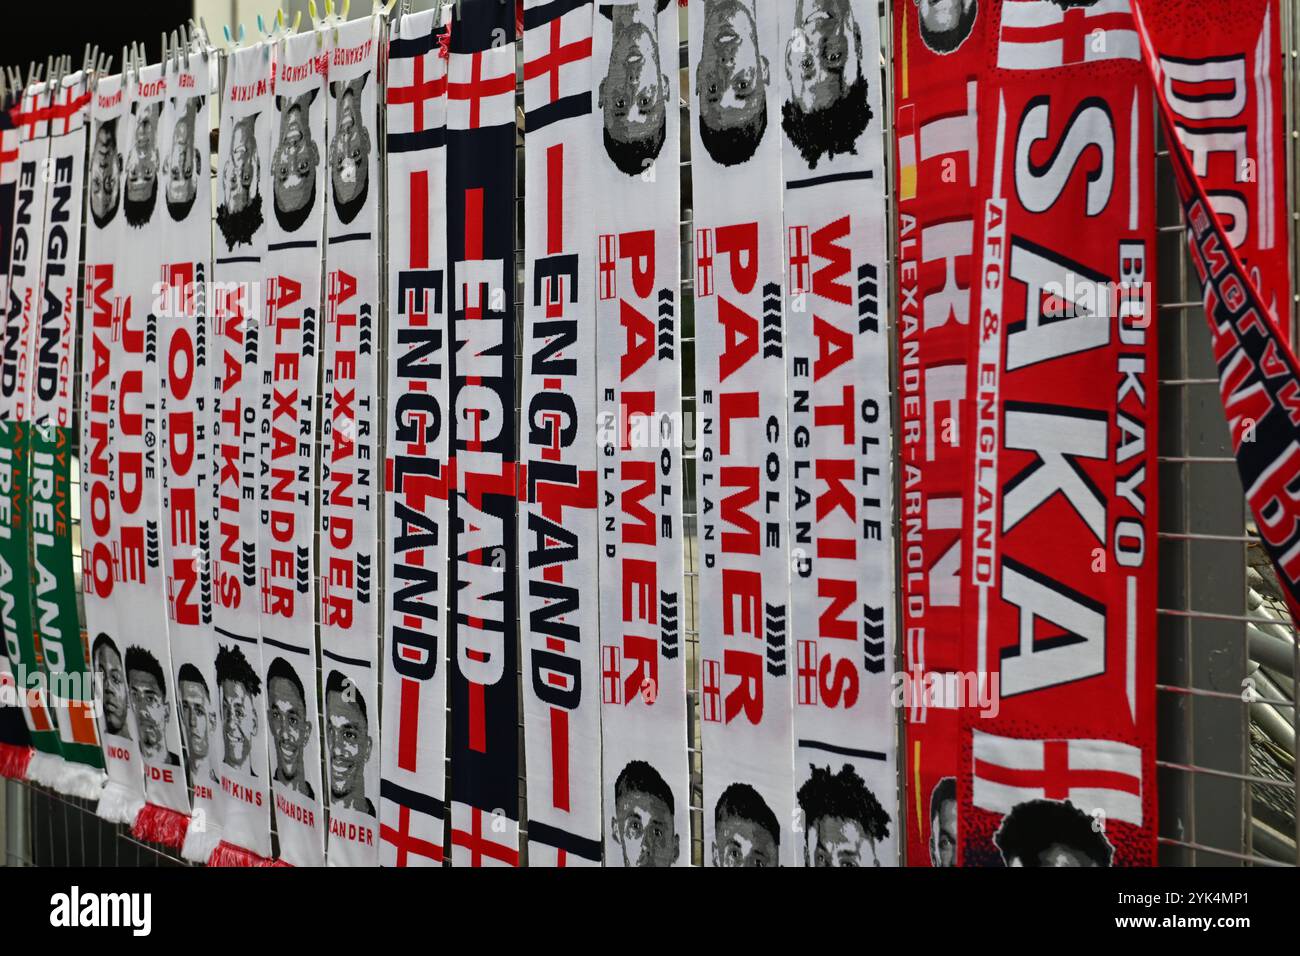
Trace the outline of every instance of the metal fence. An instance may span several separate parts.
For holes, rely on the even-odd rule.
[[[1300,648],[1270,566],[1251,527],[1224,420],[1200,296],[1189,262],[1169,157],[1162,143],[1157,156],[1159,387],[1159,479],[1160,483],[1157,681],[1157,748],[1160,864],[1165,865],[1298,865],[1295,677],[1300,665]],[[3,815],[4,858],[7,865],[185,865],[174,852],[136,840],[125,826],[107,824],[95,817],[92,804],[33,785],[8,783]],[[690,149],[686,95],[686,43],[679,51],[682,127],[681,202],[683,405],[686,421],[694,418],[694,339]],[[698,686],[698,573],[695,549],[687,544],[686,571],[692,861],[703,862],[702,764]],[[1283,0],[1283,51],[1286,73],[1292,248],[1296,259],[1298,136],[1300,0]],[[880,4],[884,56],[880,59],[887,143],[889,127],[891,9]],[[695,531],[695,462],[693,448],[684,451],[687,542]],[[516,342],[522,342],[523,251],[516,248]],[[516,231],[521,236],[525,204],[521,133],[518,137]],[[525,780],[520,776],[520,821],[527,821]],[[522,123],[522,86],[517,93]]]

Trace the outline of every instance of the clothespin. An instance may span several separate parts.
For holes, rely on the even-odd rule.
[[[333,40],[337,45],[338,37],[338,24],[347,18],[350,0],[344,0],[341,9],[341,15],[335,15],[333,0],[324,0],[325,15],[318,18],[315,0],[309,0],[309,8],[318,33],[317,42],[318,47],[323,44],[324,36],[323,30],[333,29]]]
[[[223,25],[223,31],[227,47],[230,52],[240,49],[243,46],[245,37],[245,30],[244,26],[241,22],[238,26],[236,36],[232,39],[231,28],[227,25]]]
[[[189,33],[197,51],[203,52],[205,47],[210,46],[210,41],[206,25],[202,17],[198,18],[191,17],[188,22],[189,26]]]

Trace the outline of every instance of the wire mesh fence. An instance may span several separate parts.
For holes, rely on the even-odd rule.
[[[1162,865],[1298,865],[1295,675],[1300,664],[1300,648],[1272,569],[1251,527],[1223,416],[1201,299],[1186,251],[1181,215],[1167,152],[1157,154],[1157,324],[1160,344],[1159,449],[1160,486],[1157,681],[1157,756],[1159,799],[1159,860]],[[175,852],[135,840],[126,827],[104,823],[95,816],[93,805],[34,785],[8,783],[4,859],[8,865],[186,865]],[[699,644],[694,445],[684,448],[685,571],[689,741],[691,776],[691,859],[703,863],[702,768],[698,679]],[[679,95],[682,118],[680,327],[683,362],[683,421],[694,421],[694,340],[691,191],[685,41],[679,47]],[[1292,245],[1295,254],[1297,148],[1297,52],[1300,48],[1300,0],[1283,0],[1284,57],[1286,73]],[[886,143],[889,136],[891,10],[879,5],[884,52],[881,61]],[[522,90],[519,86],[516,236],[522,236],[526,203],[523,172]],[[523,249],[515,248],[517,333],[522,333]],[[520,821],[527,821],[525,779],[520,771]],[[521,709],[518,740],[524,744]],[[892,249],[886,275],[893,276]]]

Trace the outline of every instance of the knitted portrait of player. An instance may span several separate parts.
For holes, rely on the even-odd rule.
[[[920,37],[927,48],[936,53],[947,54],[957,50],[971,34],[978,10],[978,0],[911,0],[917,6]]]
[[[759,868],[779,866],[780,826],[775,815],[753,786],[736,781],[723,790],[714,807],[714,840],[711,850],[713,867],[748,867]]]
[[[955,777],[948,776],[940,779],[931,792],[929,815],[930,831],[927,843],[932,867],[945,868],[955,867],[957,838],[957,798]]]
[[[219,645],[215,663],[215,676],[220,697],[220,714],[223,742],[223,765],[248,776],[256,776],[256,769],[251,757],[255,740],[259,731],[259,714],[261,707],[261,680],[248,661],[240,647]]]
[[[602,113],[604,146],[606,153],[620,171],[629,176],[640,175],[653,165],[666,140],[667,110],[675,106],[669,77],[661,62],[657,18],[670,4],[671,0],[636,0],[632,3],[602,4],[598,8],[601,16],[610,21],[612,38],[609,63],[597,89],[597,103]]]
[[[219,183],[219,196],[216,214],[217,225],[230,252],[240,244],[249,245],[263,222],[260,188],[260,158],[257,150],[256,129],[259,114],[253,114],[233,121],[228,133],[230,146],[222,162]]]
[[[316,197],[317,179],[321,156],[319,147],[311,137],[310,108],[318,91],[313,89],[294,97],[276,95],[275,104],[279,119],[277,135],[271,158],[273,208],[277,220],[284,232],[294,232],[305,222],[313,207]]]
[[[817,867],[845,867],[880,866],[877,846],[889,836],[890,818],[856,769],[846,762],[838,771],[810,764],[811,773],[798,789],[796,796],[802,816],[805,866]]]
[[[645,761],[632,760],[625,765],[616,778],[614,786],[615,801],[614,812],[610,819],[611,836],[620,849],[623,865],[633,867],[670,867],[677,861],[680,851],[680,837],[675,831],[675,802],[671,790],[657,770]]]
[[[276,656],[268,667],[266,679],[268,722],[275,760],[274,781],[288,786],[309,799],[314,799],[314,792],[305,775],[304,750],[311,736],[312,726],[308,718],[305,687],[298,674],[285,658]]]
[[[123,191],[123,210],[126,220],[132,227],[140,228],[150,221],[157,199],[160,158],[157,138],[162,102],[144,105],[138,102],[132,102],[131,111],[133,119],[132,133],[128,143],[124,162],[125,180]]]
[[[199,173],[203,159],[196,144],[196,124],[201,101],[200,97],[187,97],[182,100],[171,131],[169,143],[162,159],[160,174],[163,181],[164,202],[172,219],[179,222],[184,220],[193,206],[198,190]]]
[[[702,44],[696,69],[696,93],[699,99],[699,130],[702,143],[713,160],[724,167],[741,164],[753,158],[768,126],[766,91],[771,78],[769,61],[759,51],[756,0],[704,0]],[[775,16],[775,8],[763,4],[765,16]]]
[[[180,667],[177,677],[177,690],[187,771],[191,782],[218,782],[210,761],[211,736],[216,724],[217,718],[208,686],[202,674],[196,666],[186,662]]]
[[[103,729],[106,734],[130,740],[131,733],[128,721],[128,687],[126,673],[122,656],[116,644],[107,633],[100,632],[92,643],[91,657],[102,705]]]
[[[337,670],[332,670],[326,678],[325,699],[329,785],[332,808],[344,808],[375,817],[375,806],[365,793],[365,772],[373,750],[374,736],[371,732],[369,710],[365,700],[353,681]]]
[[[179,766],[179,756],[167,750],[167,728],[171,710],[167,694],[163,669],[153,653],[139,646],[127,646],[124,664],[131,708],[139,736],[140,753],[146,762],[157,766]]]
[[[853,14],[849,0],[795,0],[795,26],[785,45],[784,58],[791,95],[782,104],[782,128],[810,169],[815,169],[823,156],[829,160],[838,154],[856,154],[856,141],[865,131],[872,116],[868,101],[868,84],[864,67],[860,27]]]
[[[123,160],[118,147],[118,118],[96,122],[92,139],[88,173],[89,202],[93,221],[98,228],[104,228],[116,215],[120,202]]]
[[[371,135],[365,124],[362,112],[362,92],[369,78],[369,72],[346,83],[339,81],[329,83],[330,94],[335,102],[335,117],[332,136],[328,146],[328,160],[332,201],[340,222],[347,224],[354,220],[366,201],[369,181],[369,164],[372,147]]]
[[[1095,819],[1069,801],[1035,799],[1014,805],[992,838],[1007,867],[1109,867],[1115,850]]]

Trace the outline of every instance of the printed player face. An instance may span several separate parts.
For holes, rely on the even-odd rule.
[[[259,173],[255,139],[255,117],[247,117],[234,125],[230,154],[223,169],[222,179],[226,205],[231,213],[238,213],[248,206],[254,191]]]
[[[90,199],[93,213],[100,218],[107,216],[117,205],[121,181],[121,158],[117,153],[117,145],[115,124],[100,124],[96,133],[90,163],[89,183]]]
[[[126,161],[126,194],[133,202],[147,199],[153,191],[158,173],[159,157],[157,146],[157,121],[162,106],[158,103],[142,109],[136,114],[134,134]]]
[[[194,144],[194,127],[192,115],[187,114],[177,120],[174,128],[173,139],[164,166],[164,174],[166,178],[166,200],[173,202],[187,202],[194,197],[197,190],[197,156]]]
[[[746,867],[761,868],[778,866],[778,849],[775,841],[765,828],[745,819],[733,816],[719,821],[716,826],[713,854],[715,867]]]
[[[651,27],[636,20],[623,24],[616,19],[608,73],[599,85],[599,104],[602,110],[605,129],[616,142],[627,143],[656,137],[665,124],[665,113],[669,84],[661,69],[657,38]]]
[[[368,733],[367,720],[356,701],[347,699],[343,693],[334,691],[327,695],[327,728],[329,756],[330,791],[334,800],[348,798],[359,802],[364,800],[364,770],[370,755],[372,740]]]
[[[225,750],[224,762],[233,767],[245,769],[250,755],[253,739],[258,733],[257,703],[242,684],[229,680],[221,681],[221,712]]]
[[[880,866],[873,843],[856,820],[829,816],[820,818],[815,824],[807,828],[806,837],[812,867],[841,867]]]
[[[673,816],[664,801],[657,797],[629,790],[617,799],[615,815],[611,822],[614,839],[621,846],[624,866],[645,867],[669,867],[678,859],[679,839],[675,833]]]
[[[335,136],[331,144],[330,166],[332,187],[338,200],[345,203],[354,200],[367,185],[370,147],[368,137],[362,123],[360,96],[355,87],[349,85],[338,100]]]
[[[1061,844],[1053,844],[1039,854],[1037,865],[1043,867],[1070,867],[1095,868],[1099,864],[1086,854],[1070,846]],[[1008,865],[1012,867],[1023,867],[1026,863],[1019,857],[1013,857]]]
[[[120,655],[113,648],[103,645],[96,652],[94,661],[96,672],[102,688],[106,732],[124,737],[126,730],[127,704],[127,682]]]
[[[297,779],[302,769],[301,759],[303,750],[310,735],[310,728],[306,716],[305,702],[291,682],[283,678],[274,678],[268,683],[269,703],[268,717],[270,730],[277,754],[277,766],[280,776],[285,779]]]
[[[945,33],[956,28],[964,12],[969,10],[974,4],[976,0],[914,0],[918,5],[918,14],[922,25],[926,31],[932,34]]]
[[[786,50],[786,67],[794,97],[805,111],[809,112],[835,105],[860,76],[861,68],[857,26],[853,19],[848,0],[798,0],[795,32],[788,42]]]
[[[294,102],[283,112],[279,138],[272,161],[273,188],[278,207],[287,212],[298,211],[308,204],[312,197],[319,157],[318,148],[310,138],[308,126],[308,111],[304,103]]]
[[[130,670],[127,674],[131,703],[143,751],[150,756],[164,749],[167,706],[165,692],[153,674],[139,670]]]
[[[955,867],[957,816],[956,801],[946,800],[940,806],[940,812],[931,820],[930,853],[932,867]]]
[[[697,69],[697,89],[700,97],[702,121],[712,129],[725,129],[744,125],[755,119],[765,108],[765,92],[768,79],[768,64],[758,53],[757,30],[752,12],[742,0],[721,0],[706,7],[701,56]]]
[[[181,681],[178,686],[181,718],[191,771],[208,759],[210,734],[215,721],[207,692],[203,686],[193,681]]]

